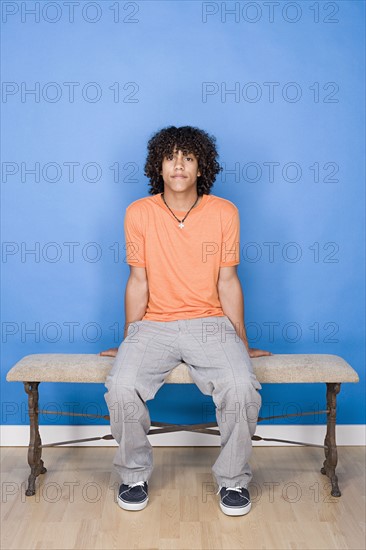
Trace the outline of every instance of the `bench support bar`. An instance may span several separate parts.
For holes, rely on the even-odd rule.
[[[324,442],[325,448],[325,460],[321,469],[321,473],[328,476],[331,482],[332,487],[331,491],[331,495],[335,497],[341,497],[341,492],[338,485],[338,479],[335,473],[338,457],[337,457],[336,434],[336,399],[341,387],[341,383],[327,383],[327,390],[326,394],[327,402],[327,408],[329,412],[327,416],[327,430]]]

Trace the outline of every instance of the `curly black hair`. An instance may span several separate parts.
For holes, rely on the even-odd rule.
[[[150,181],[150,186],[149,193],[153,195],[160,193],[164,191],[164,183],[161,174],[163,158],[172,154],[175,148],[182,151],[184,155],[192,153],[197,157],[199,170],[201,174],[197,179],[197,195],[209,194],[218,173],[223,170],[217,161],[218,153],[216,149],[216,138],[202,130],[191,126],[184,126],[180,127],[170,126],[160,130],[152,136],[147,145],[148,153],[144,169],[146,175]]]

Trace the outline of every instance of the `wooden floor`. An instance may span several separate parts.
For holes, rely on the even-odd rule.
[[[149,504],[142,512],[128,512],[120,509],[115,502],[119,482],[112,465],[115,448],[74,448],[45,449],[43,456],[48,472],[37,479],[37,496],[24,497],[24,481],[28,475],[25,448],[1,448],[2,481],[1,532],[1,549],[8,549],[167,549],[251,549],[358,549],[365,549],[365,449],[361,447],[339,447],[338,474],[342,496],[338,498],[330,497],[328,480],[318,472],[324,458],[321,449],[298,447],[254,447],[251,461],[254,475],[251,487],[252,511],[245,517],[227,517],[220,510],[211,468],[219,453],[218,447],[154,447],[154,471],[149,483]]]

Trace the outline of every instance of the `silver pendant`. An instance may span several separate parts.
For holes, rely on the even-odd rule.
[[[180,221],[179,226],[181,229],[184,228],[184,224],[181,222]]]

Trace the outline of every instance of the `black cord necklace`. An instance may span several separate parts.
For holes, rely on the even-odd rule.
[[[193,208],[196,204],[198,202],[199,196],[197,196],[197,198],[195,202],[186,214],[184,218],[181,220],[179,220],[172,210],[170,208],[166,202],[164,197],[164,193],[161,194],[162,198],[165,204],[168,208],[174,217],[179,223],[179,228],[183,229],[184,228],[184,224],[183,223],[187,217],[189,213]]]

